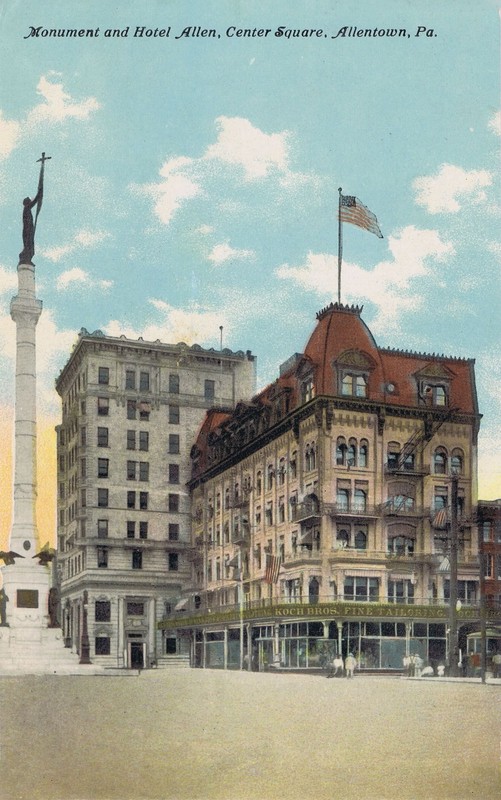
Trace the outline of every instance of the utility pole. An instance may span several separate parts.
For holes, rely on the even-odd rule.
[[[457,609],[458,545],[458,477],[456,473],[451,476],[451,511],[450,534],[450,576],[449,621],[448,675],[452,677],[457,677],[458,671],[458,659],[459,655],[458,642]]]
[[[485,592],[486,556],[484,552],[483,533],[483,524],[478,524],[478,546],[480,570],[479,578],[480,578],[479,588],[480,594],[480,635],[481,657],[481,683],[486,684],[486,624],[486,601]]]

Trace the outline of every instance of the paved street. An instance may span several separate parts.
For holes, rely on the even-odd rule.
[[[353,680],[308,676],[181,670],[167,672],[158,670],[131,677],[24,677],[0,679],[1,752],[0,771],[0,800],[254,800],[337,800],[449,800],[494,800],[499,798],[501,686],[407,680],[359,675]]]

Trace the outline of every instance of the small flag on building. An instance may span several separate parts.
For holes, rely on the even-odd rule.
[[[359,199],[353,196],[340,195],[339,216],[340,221],[353,224],[370,232],[381,238],[383,238],[376,216],[365,206],[361,203]]]
[[[448,513],[447,508],[441,508],[436,512],[431,521],[432,527],[438,530],[445,530],[447,526],[448,518]]]
[[[266,554],[266,558],[265,581],[269,584],[273,584],[278,582],[280,567],[281,569],[281,558],[277,556]]]

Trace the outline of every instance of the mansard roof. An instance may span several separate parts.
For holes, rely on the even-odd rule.
[[[233,412],[212,410],[201,429],[197,443],[201,450],[216,442],[216,437],[207,435],[218,431],[222,439],[231,432],[240,431],[239,447],[253,435],[264,432],[316,396],[336,398],[336,403],[346,403],[353,409],[358,405],[373,408],[379,404],[390,414],[393,406],[397,414],[422,413],[429,405],[422,393],[426,387],[444,386],[447,396],[447,406],[435,410],[478,416],[474,371],[474,360],[400,350],[379,348],[371,332],[361,317],[362,307],[332,303],[317,314],[317,323],[307,343],[303,354],[297,353],[281,366],[279,377],[254,396],[249,403],[239,403]],[[366,391],[364,397],[341,395],[341,380],[346,373],[364,376]],[[208,462],[206,456],[204,466],[200,460],[193,470],[194,476],[202,473]],[[305,396],[302,387],[311,386]],[[227,448],[221,447],[221,454],[227,453]]]

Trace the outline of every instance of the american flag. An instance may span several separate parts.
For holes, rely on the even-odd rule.
[[[272,584],[278,582],[280,568],[281,568],[281,558],[278,556],[274,556],[266,553],[266,559],[265,580],[268,584]]]
[[[432,526],[436,529],[441,530],[445,530],[447,525],[448,519],[448,513],[447,508],[440,508],[434,515],[431,522]]]
[[[340,200],[339,219],[343,222],[351,223],[368,231],[374,234],[380,238],[383,238],[376,216],[365,206],[361,203],[359,199],[353,196],[340,195]]]

